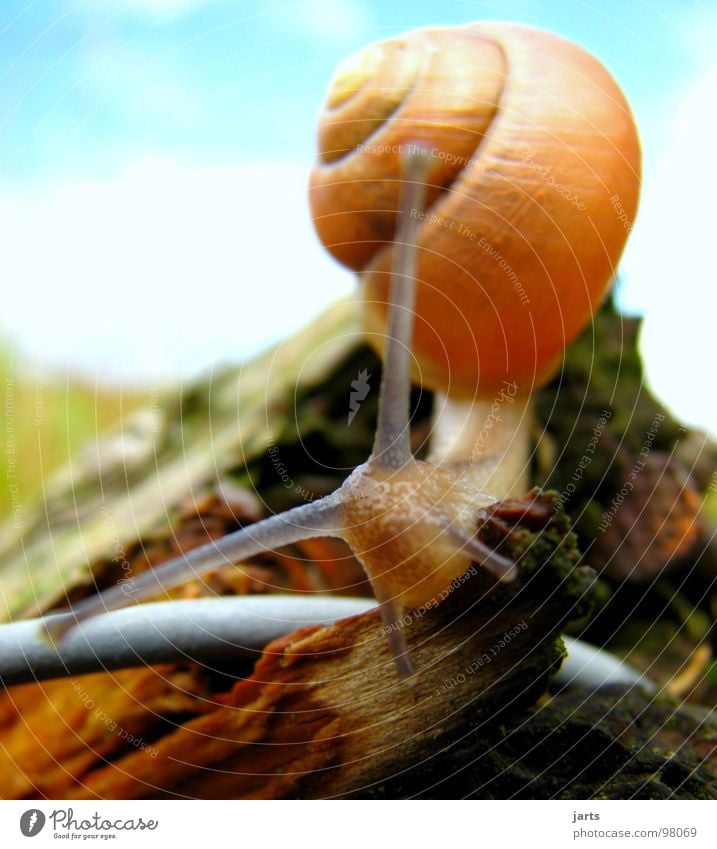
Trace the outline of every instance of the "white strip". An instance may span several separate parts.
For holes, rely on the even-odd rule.
[[[342,849],[365,849],[369,847],[424,849],[451,846],[557,849],[580,846],[682,847],[686,849],[712,849],[717,844],[716,803],[671,800],[669,804],[638,801],[525,801],[413,802],[385,801],[381,803],[337,801],[326,802],[186,801],[91,801],[53,802],[35,800],[28,802],[7,802],[0,806],[0,833],[3,847],[86,845],[173,847],[286,847],[308,849],[337,844]],[[95,815],[111,823],[156,822],[156,828],[140,830],[68,826],[70,807],[74,823],[93,822]],[[35,809],[44,815],[44,826],[32,844],[20,833],[20,816]]]

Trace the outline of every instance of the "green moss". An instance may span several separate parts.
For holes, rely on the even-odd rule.
[[[591,589],[594,582],[594,572],[582,565],[577,536],[571,529],[571,520],[558,505],[559,496],[556,492],[535,489],[523,499],[516,500],[515,504],[525,504],[529,512],[529,517],[511,524],[501,515],[500,510],[480,528],[481,538],[518,563],[520,571],[519,585],[531,584],[531,593],[548,598],[558,590],[565,605],[566,619],[579,619],[587,616],[591,606]],[[508,585],[501,591],[507,594],[516,591]]]

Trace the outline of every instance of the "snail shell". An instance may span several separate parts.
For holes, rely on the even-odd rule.
[[[421,29],[369,47],[340,65],[320,119],[318,160],[310,179],[310,201],[315,228],[326,248],[342,263],[360,272],[360,291],[369,338],[381,348],[399,197],[400,153],[419,143],[431,153],[427,211],[419,233],[418,290],[413,349],[423,383],[461,396],[492,396],[507,381],[514,381],[526,395],[552,376],[567,344],[583,329],[611,282],[637,206],[640,178],[640,148],[632,116],[619,87],[599,61],[576,45],[547,32],[511,24],[487,23],[457,27]]]

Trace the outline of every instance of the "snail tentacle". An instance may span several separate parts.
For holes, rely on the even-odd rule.
[[[390,468],[401,468],[412,459],[410,444],[411,343],[413,333],[416,285],[417,236],[421,221],[415,212],[424,210],[426,189],[425,181],[428,169],[428,151],[417,146],[402,158],[404,186],[399,214],[399,231],[397,236],[389,300],[390,305],[379,401],[377,427],[372,454],[372,459]]]
[[[76,604],[66,611],[57,611],[63,615],[47,620],[46,632],[53,639],[60,638],[64,633],[79,623],[112,610],[166,594],[170,590],[192,579],[196,579],[217,567],[242,561],[264,552],[306,539],[322,536],[341,536],[340,507],[333,495],[300,506],[260,521],[173,559],[132,579]]]
[[[501,581],[506,582],[514,581],[518,573],[517,564],[512,560],[501,555],[481,541],[476,535],[472,536],[462,533],[459,529],[452,527],[447,531],[461,547],[465,554],[469,555],[472,560],[485,568]]]

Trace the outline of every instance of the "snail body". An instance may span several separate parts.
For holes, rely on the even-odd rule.
[[[332,255],[359,272],[362,306],[369,339],[384,353],[377,431],[373,451],[334,494],[259,522],[139,576],[128,595],[118,587],[80,603],[48,628],[55,639],[79,620],[155,595],[217,566],[310,537],[332,535],[347,542],[364,567],[376,595],[400,673],[413,672],[400,623],[404,610],[429,604],[475,561],[501,582],[515,579],[517,566],[475,537],[479,510],[524,484],[528,453],[529,393],[549,377],[569,340],[582,329],[605,292],[627,234],[609,198],[619,192],[622,211],[634,215],[639,181],[639,149],[629,109],[605,68],[578,47],[547,33],[502,23],[418,31],[369,48],[342,66],[330,90],[319,133],[319,160],[310,179],[312,214],[319,235]],[[412,372],[440,393],[434,443],[428,462],[415,460],[410,451],[409,398]],[[550,174],[586,205],[581,211],[544,176]],[[522,304],[510,268],[528,300]],[[488,414],[496,427],[485,428]]]
[[[344,485],[346,496],[343,508],[344,538],[354,552],[358,553],[379,601],[392,603],[399,611],[418,608],[436,597],[455,579],[468,570],[472,558],[460,541],[470,539],[476,531],[476,510],[495,502],[495,498],[477,490],[466,481],[461,471],[411,459],[399,469],[389,469],[380,463],[370,462],[356,469]],[[504,571],[512,574],[513,564],[508,562]]]

